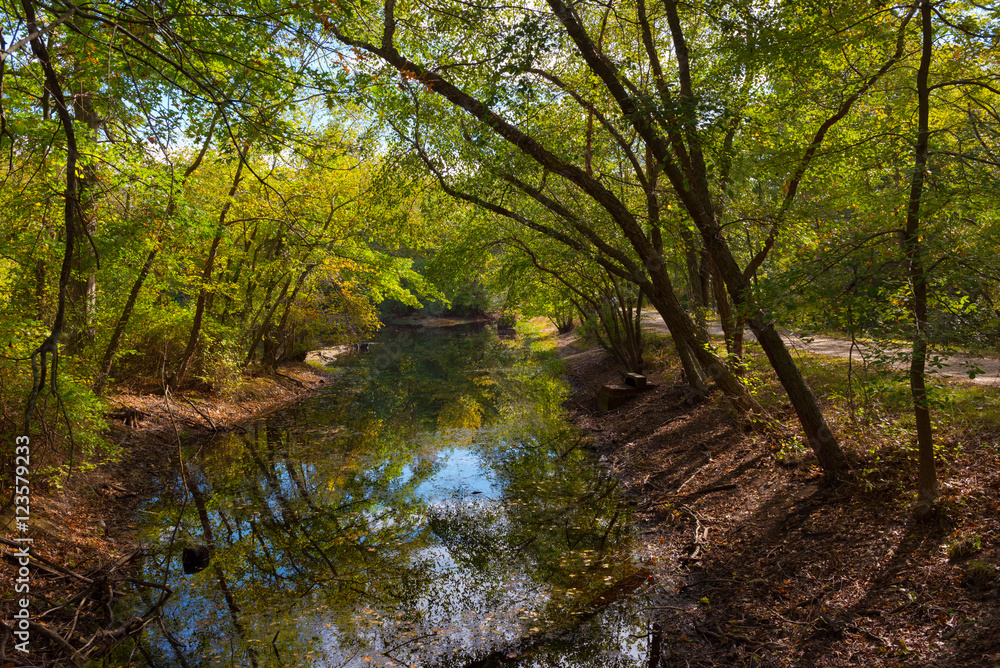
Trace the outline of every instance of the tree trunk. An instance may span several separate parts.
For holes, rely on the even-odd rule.
[[[97,271],[98,259],[91,243],[97,232],[97,222],[91,212],[94,202],[93,190],[97,183],[97,170],[93,164],[81,163],[79,167],[77,202],[74,212],[76,229],[83,234],[90,242],[76,245],[74,261],[75,276],[71,280],[68,297],[71,308],[71,318],[67,325],[67,348],[77,352],[86,344],[94,340],[96,335],[95,322],[97,299]],[[96,140],[101,121],[95,110],[89,93],[73,95],[74,121],[85,123],[91,140]]]
[[[282,316],[276,331],[276,336],[283,340],[287,337],[287,322],[292,308],[300,290],[309,274],[313,271],[317,264],[310,264],[305,267],[300,274],[293,289],[291,294],[286,301]],[[273,365],[280,361],[279,356],[274,356],[273,360],[267,360],[267,363]]]
[[[42,322],[46,319],[47,305],[46,301],[47,285],[47,270],[46,263],[40,259],[36,261],[34,274],[35,282],[35,291],[34,295],[35,301],[35,305],[36,319]]]
[[[678,349],[686,374],[694,374],[687,379],[694,389],[704,391],[704,384],[699,388],[698,382],[703,381],[706,376],[712,377],[740,413],[746,415],[761,414],[762,410],[743,384],[732,372],[712,351],[707,338],[701,335],[682,308],[672,290],[657,290],[655,288],[648,293],[649,300],[658,311],[674,337],[681,340]],[[684,362],[689,354],[691,361]]]
[[[922,195],[925,178],[929,138],[929,96],[928,78],[933,48],[932,8],[929,0],[922,0],[920,7],[922,31],[922,53],[917,75],[918,113],[918,134],[914,151],[915,155],[903,245],[908,265],[908,276],[913,294],[914,331],[912,356],[909,370],[911,394],[917,433],[919,467],[916,512],[919,517],[931,515],[937,500],[937,480],[934,454],[932,428],[925,378],[927,347],[927,278],[923,263],[919,233]]]
[[[190,362],[198,342],[205,311],[209,287],[211,283],[215,260],[222,238],[226,223],[226,219],[241,180],[245,163],[242,155],[235,174],[225,203],[220,211],[219,220],[210,250],[205,265],[202,276],[202,283],[197,301],[195,314],[189,339],[176,373],[170,381],[170,385],[176,388],[180,386],[184,379]]]
[[[197,300],[195,312],[188,341],[175,374],[168,382],[173,388],[179,388],[184,380],[199,339],[206,306],[208,286],[210,285],[214,263],[221,240],[224,227],[220,220],[208,255],[202,276],[202,283]],[[224,212],[229,206],[228,200],[224,207]]]
[[[280,293],[268,309],[260,323],[259,327],[250,345],[245,359],[241,368],[247,368],[253,360],[257,347],[264,336],[268,333],[273,316],[277,308],[281,303],[287,293],[293,278],[289,277],[285,282]]]
[[[846,456],[826,423],[815,397],[793,360],[781,336],[770,322],[764,323],[754,317],[747,321],[765,353],[788,396],[803,429],[806,439],[816,456],[820,466],[824,471],[828,482],[833,482],[843,476],[848,464]]]
[[[159,249],[154,247],[149,253],[133,284],[123,311],[119,317],[102,359],[100,369],[92,388],[95,394],[101,395],[108,378],[114,358],[116,354],[142,287],[152,268]]]
[[[741,345],[737,351],[737,339],[736,324],[724,283],[717,270],[715,270],[711,259],[707,257],[706,262],[710,267],[711,284],[716,306],[716,310],[719,316],[728,355],[740,358],[742,354]]]
[[[49,336],[33,352],[31,356],[33,381],[32,388],[25,405],[23,434],[30,434],[31,417],[41,391],[45,388],[47,371],[51,360],[50,386],[57,388],[58,372],[59,344],[64,328],[68,289],[70,281],[76,235],[75,224],[78,190],[77,162],[79,153],[74,131],[74,127],[57,74],[51,62],[48,50],[39,33],[34,6],[31,0],[22,0],[26,21],[25,32],[33,37],[29,40],[32,51],[42,66],[46,99],[51,95],[66,139],[66,157],[63,217],[65,228],[65,243],[63,260],[60,272],[57,310]]]
[[[689,297],[689,306],[694,315],[695,323],[698,328],[707,334],[707,326],[706,311],[708,304],[703,290],[699,252],[700,249],[692,232],[682,223],[679,228],[684,250],[687,286]]]

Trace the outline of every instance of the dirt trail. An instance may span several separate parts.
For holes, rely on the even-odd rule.
[[[1000,385],[1000,359],[991,357],[979,358],[957,353],[946,357],[941,356],[941,367],[932,371],[936,374],[969,383],[996,387]],[[793,351],[803,351],[835,357],[848,358],[852,353],[852,341],[820,336],[801,337],[789,331],[782,331],[782,336]],[[657,314],[646,314],[645,323],[649,330],[664,334],[669,334],[669,329]],[[860,361],[874,354],[871,344],[859,341],[854,347],[853,356]],[[722,338],[722,329],[717,325],[710,325],[710,336]],[[898,348],[885,351],[886,355],[909,354],[908,349]],[[901,369],[907,368],[908,361],[896,360],[892,366]],[[969,368],[979,367],[975,379],[969,378]],[[752,334],[748,329],[745,336],[749,339],[754,339]]]

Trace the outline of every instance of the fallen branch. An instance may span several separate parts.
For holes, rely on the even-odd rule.
[[[709,528],[702,525],[702,518],[697,515],[691,508],[685,505],[682,505],[678,508],[689,515],[696,523],[693,542],[694,548],[690,555],[681,558],[682,560],[691,561],[697,560],[701,558],[702,546],[708,544],[708,538]]]
[[[679,494],[682,489],[692,480],[696,477],[701,470],[711,462],[711,457],[706,453],[702,453],[703,456],[707,461],[696,469],[694,473],[688,478],[684,481],[681,484],[675,491],[674,494]]]
[[[93,584],[94,580],[73,571],[32,552],[30,555],[31,560],[40,562],[60,573],[77,579],[88,584]],[[0,538],[0,544],[20,549],[24,547],[22,543],[17,543]],[[4,553],[4,556],[7,557],[9,553]]]
[[[286,379],[295,383],[298,387],[303,389],[307,388],[307,385],[301,381],[297,379],[282,373],[274,369],[273,373],[277,376]]]
[[[77,650],[59,634],[45,626],[41,624],[33,622],[29,622],[29,629],[48,639],[63,649],[70,656],[70,660],[76,666],[83,666],[83,662],[80,657]]]
[[[214,423],[211,418],[200,410],[195,404],[185,397],[181,397],[184,401],[196,411],[202,418],[208,422],[213,431],[219,431],[219,429]]]
[[[143,630],[150,620],[145,620],[139,617],[134,616],[116,628],[111,630],[102,629],[97,631],[87,643],[81,648],[80,652],[82,652],[91,645],[99,642],[101,646],[95,648],[99,650],[98,655],[103,655],[109,650],[111,645],[116,644],[128,638],[136,635]]]

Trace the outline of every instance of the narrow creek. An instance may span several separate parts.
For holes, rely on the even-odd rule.
[[[651,647],[647,575],[635,557],[635,533],[614,481],[582,446],[582,437],[561,415],[566,388],[555,359],[533,339],[502,340],[494,330],[386,330],[370,351],[338,362],[338,380],[312,399],[248,426],[247,430],[185,445],[185,474],[153,482],[162,492],[139,511],[143,540],[151,547],[138,578],[168,584],[174,591],[163,607],[163,625],[151,625],[142,642],[146,662],[158,666],[419,666],[423,668],[473,666],[647,666]],[[186,574],[180,557],[183,546],[213,545],[208,566]],[[155,590],[145,588],[147,607]]]

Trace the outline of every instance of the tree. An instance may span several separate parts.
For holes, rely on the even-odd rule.
[[[32,416],[39,395],[46,386],[46,373],[50,373],[49,385],[54,393],[58,393],[58,378],[59,344],[64,330],[66,309],[74,247],[77,235],[76,222],[79,204],[77,197],[79,182],[77,167],[79,154],[73,122],[63,91],[46,46],[41,37],[32,0],[23,0],[22,5],[27,21],[26,27],[32,51],[42,67],[44,75],[44,89],[54,102],[66,142],[65,188],[62,195],[64,201],[63,214],[65,233],[63,262],[59,277],[58,307],[49,336],[31,354],[33,385],[24,409],[24,434],[29,433]]]
[[[930,0],[920,0],[921,32],[921,57],[916,76],[918,122],[917,135],[914,145],[914,164],[910,182],[910,192],[906,209],[907,213],[902,243],[908,266],[908,276],[913,295],[912,302],[914,325],[913,346],[910,363],[910,384],[917,434],[919,464],[917,513],[927,516],[936,504],[937,491],[935,462],[931,421],[925,376],[928,341],[927,324],[928,287],[920,240],[921,202],[923,193],[929,143],[930,91],[928,81],[933,51],[932,9]]]
[[[513,9],[485,21],[485,5],[461,17],[438,16],[431,22],[440,37],[431,39],[421,33],[423,24],[401,14],[394,0],[388,0],[367,24],[381,27],[370,31],[347,15],[328,26],[341,42],[378,57],[400,73],[403,87],[415,86],[450,103],[480,123],[469,142],[488,149],[477,164],[495,161],[499,156],[482,134],[488,131],[535,164],[544,176],[591,202],[613,223],[638,258],[639,277],[623,271],[641,286],[675,335],[716,377],[731,396],[741,399],[740,386],[724,371],[677,300],[657,237],[661,224],[656,218],[645,232],[631,206],[608,187],[607,180],[589,170],[592,142],[587,141],[583,168],[567,146],[545,143],[553,138],[538,127],[538,113],[572,99],[586,115],[604,125],[609,140],[630,156],[637,183],[645,181],[647,199],[657,194],[648,184],[661,172],[674,199],[700,234],[704,249],[725,286],[735,309],[745,316],[789,397],[809,442],[830,480],[844,474],[846,459],[764,306],[756,298],[751,281],[784,230],[783,220],[794,203],[801,182],[830,132],[904,55],[903,39],[912,11],[898,19],[888,10],[876,11],[864,25],[873,44],[891,43],[880,62],[842,62],[851,74],[833,93],[836,100],[827,116],[803,124],[812,126],[784,178],[784,193],[763,240],[741,267],[730,236],[719,217],[717,173],[707,151],[716,140],[726,93],[711,78],[726,72],[730,81],[756,76],[755,70],[737,59],[728,63],[712,56],[713,38],[730,54],[734,48],[723,38],[733,18],[707,13],[717,31],[694,32],[704,42],[689,48],[685,17],[675,2],[664,2],[663,15],[652,15],[641,1],[618,9],[615,25],[605,8],[581,3],[570,7],[557,0],[549,1],[550,17]],[[854,19],[845,11],[828,16],[774,9],[769,25],[792,24],[799,38],[815,32],[817,21],[831,34]],[[838,58],[831,36],[815,40],[816,61]],[[676,57],[673,72],[666,72],[660,45],[667,34]],[[521,178],[515,186],[541,202],[547,195]],[[519,80],[506,97],[500,91],[499,74]],[[473,25],[498,37],[474,40],[467,34]],[[451,56],[445,44],[462,43],[462,55]],[[636,37],[643,47],[638,56],[625,45],[636,44],[625,37]],[[476,203],[505,216],[496,205],[481,198]],[[588,239],[597,252],[609,253],[598,238]],[[569,74],[600,85],[568,83]],[[650,155],[648,174],[635,155]],[[750,7],[747,31],[758,25]],[[642,143],[636,152],[624,132]],[[733,145],[729,133],[724,131],[722,146]],[[757,34],[756,41],[775,37]],[[430,105],[426,94],[420,104]]]
[[[341,130],[314,92],[336,88],[337,75],[316,64],[310,36],[288,21],[293,14],[276,5],[232,5],[224,13],[203,5],[179,14],[162,5],[44,7],[28,0],[17,7],[5,2],[0,9],[0,146],[4,234],[0,240],[0,279],[3,283],[4,326],[18,333],[9,337],[11,357],[29,358],[35,376],[15,368],[16,358],[0,360],[0,373],[16,380],[4,386],[1,403],[17,392],[24,399],[24,429],[40,419],[50,445],[68,437],[71,466],[80,444],[101,448],[100,403],[85,387],[101,395],[110,382],[134,375],[159,376],[161,368],[209,382],[217,370],[221,388],[259,361],[266,367],[300,354],[323,330],[360,331],[377,326],[373,306],[389,295],[416,303],[414,293],[435,293],[393,244],[399,228],[414,239],[418,217],[406,214],[411,198],[396,200],[397,211],[366,211],[358,200],[380,188],[374,177],[379,162],[356,147],[363,139]],[[47,427],[54,414],[67,423],[62,433]],[[240,268],[256,263],[262,273],[250,277]],[[244,172],[219,189],[218,180],[235,177],[231,169]],[[354,197],[336,197],[353,187]]]

